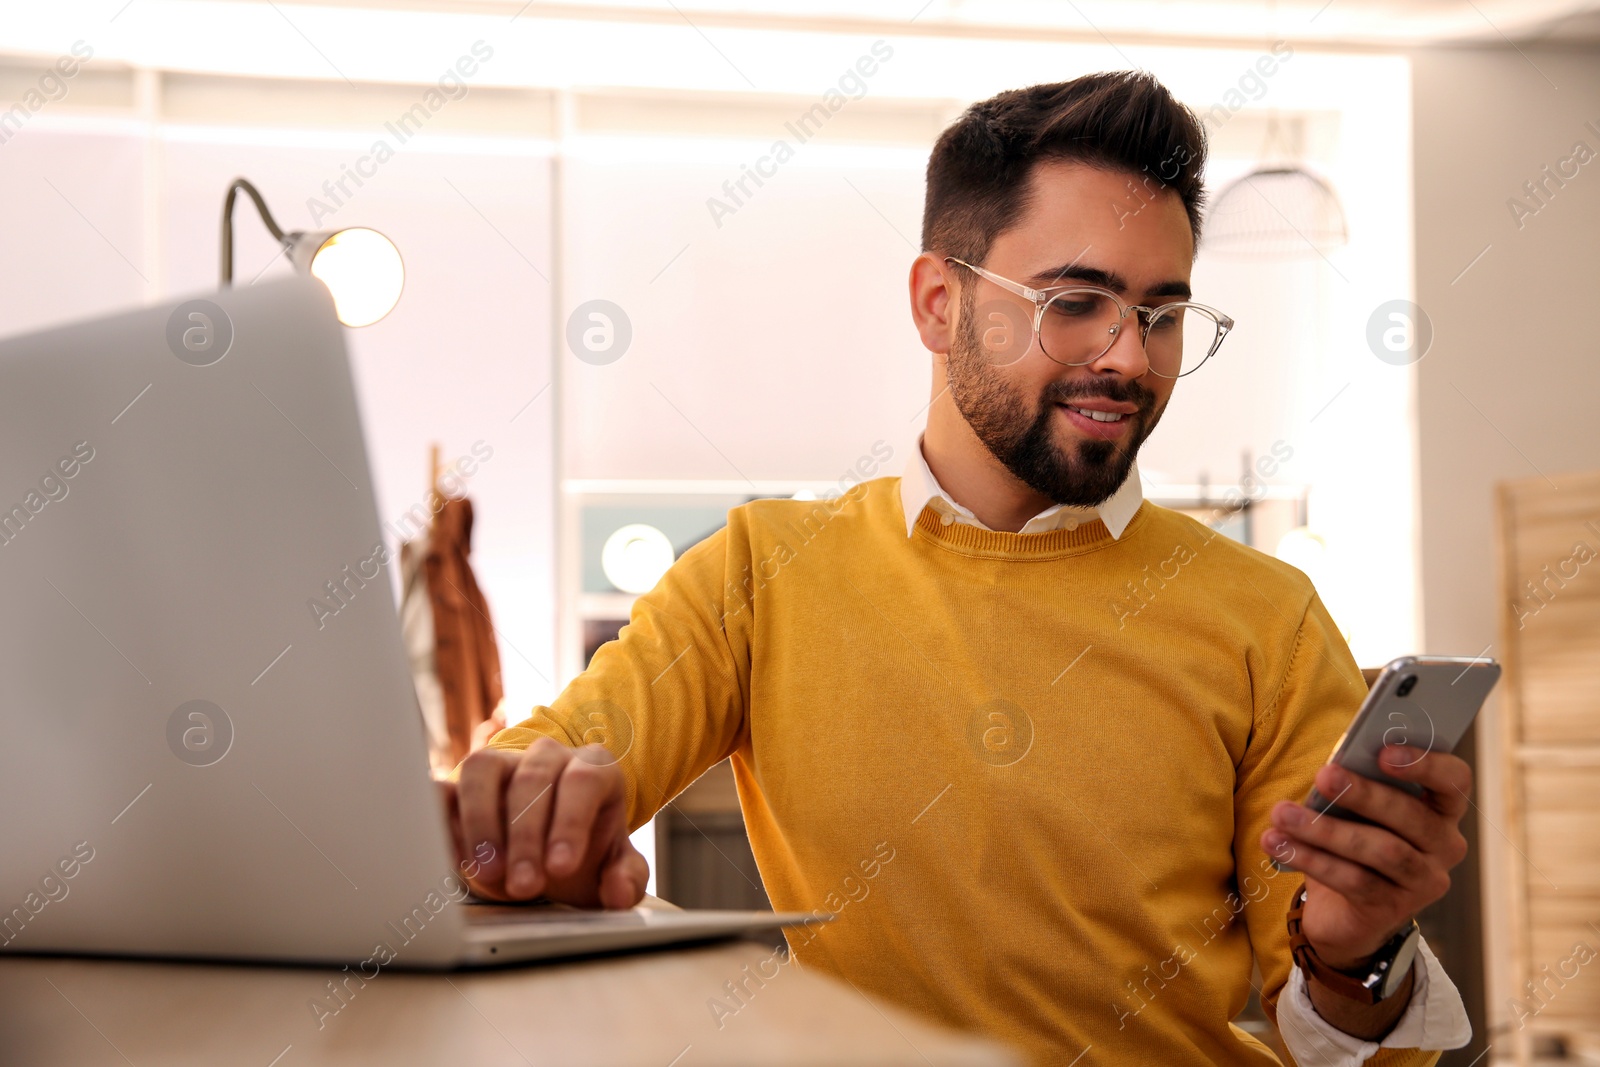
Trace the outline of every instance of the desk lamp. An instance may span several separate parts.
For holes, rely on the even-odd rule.
[[[237,194],[242,189],[254,203],[266,228],[282,245],[294,268],[318,278],[331,292],[339,321],[350,327],[367,326],[383,318],[396,305],[404,284],[404,267],[398,250],[386,236],[370,228],[354,227],[325,231],[296,231],[285,233],[273,218],[258,190],[245,178],[236,178],[227,190],[223,211],[221,237],[221,287],[231,287],[233,272],[233,234],[232,213]]]

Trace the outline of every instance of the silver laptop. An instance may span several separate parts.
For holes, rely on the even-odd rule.
[[[585,911],[557,906],[482,906],[466,901],[435,792],[388,576],[366,567],[382,537],[342,329],[321,283],[297,277],[88,321],[0,342],[0,680],[0,953],[74,953],[447,967],[570,956],[765,932],[812,917],[768,912]],[[307,608],[334,582],[347,604],[332,618]]]

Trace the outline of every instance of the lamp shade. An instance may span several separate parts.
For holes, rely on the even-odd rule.
[[[1330,183],[1301,165],[1260,166],[1219,190],[1207,214],[1203,242],[1206,250],[1257,256],[1291,257],[1324,253],[1349,243],[1344,211]]]

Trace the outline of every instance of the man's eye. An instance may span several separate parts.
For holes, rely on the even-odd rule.
[[[1049,311],[1068,317],[1080,317],[1094,314],[1101,302],[1092,297],[1058,297],[1049,303]]]

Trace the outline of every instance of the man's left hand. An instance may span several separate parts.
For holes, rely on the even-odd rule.
[[[1458,825],[1468,809],[1473,773],[1458,756],[1403,746],[1387,746],[1380,755],[1380,766],[1387,775],[1423,786],[1421,797],[1329,764],[1319,770],[1314,781],[1320,794],[1377,825],[1368,825],[1319,813],[1299,803],[1281,801],[1271,812],[1273,828],[1264,832],[1260,842],[1269,856],[1307,876],[1307,894],[1301,928],[1320,959],[1337,970],[1356,971],[1423,908],[1443,897],[1452,882],[1448,872],[1465,858],[1468,847]]]

